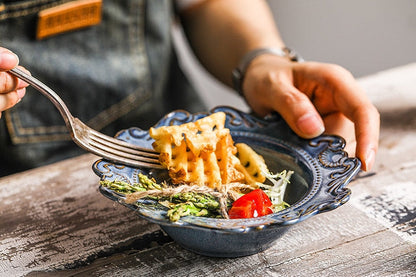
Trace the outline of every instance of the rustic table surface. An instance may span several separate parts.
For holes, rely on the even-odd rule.
[[[255,255],[232,259],[203,257],[183,249],[162,232],[159,227],[139,218],[131,211],[103,197],[98,191],[98,177],[91,171],[91,165],[98,157],[88,154],[48,166],[9,176],[0,179],[0,276],[200,276],[394,276],[416,276],[416,69],[416,64],[410,64],[360,79],[361,83],[381,112],[382,126],[379,151],[373,174],[354,180],[349,186],[352,190],[351,200],[336,210],[318,215],[294,226],[268,250]]]

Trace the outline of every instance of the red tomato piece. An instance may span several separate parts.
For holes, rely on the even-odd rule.
[[[249,218],[263,216],[272,213],[271,207],[272,203],[270,199],[262,189],[256,189],[249,193],[242,196],[235,201],[229,211],[229,215],[230,219],[243,218]]]
[[[249,206],[241,207],[232,207],[229,211],[229,218],[232,219],[245,218],[249,218],[253,217],[253,209],[251,204],[247,205]]]

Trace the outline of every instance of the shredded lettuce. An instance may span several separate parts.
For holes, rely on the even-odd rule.
[[[283,200],[288,182],[290,184],[290,178],[294,171],[288,171],[284,170],[277,174],[273,174],[268,171],[262,171],[262,174],[273,184],[271,185],[263,183],[259,184],[259,185],[269,197],[272,203],[272,208],[273,212],[277,212],[291,206]]]

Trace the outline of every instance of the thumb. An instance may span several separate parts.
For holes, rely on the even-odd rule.
[[[19,62],[17,55],[10,51],[4,48],[0,47],[0,70],[8,70],[13,68],[17,66]]]
[[[292,85],[283,85],[278,88],[274,96],[273,103],[273,108],[280,114],[295,133],[304,138],[312,138],[322,134],[325,130],[324,123],[321,117],[308,97]]]

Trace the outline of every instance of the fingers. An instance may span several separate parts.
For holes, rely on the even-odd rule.
[[[346,145],[344,150],[351,156],[355,156],[356,146],[355,127],[353,122],[346,117],[341,112],[336,112],[324,116],[323,119],[325,123],[326,128],[325,133],[328,134],[335,134],[340,136],[345,139]]]
[[[267,59],[261,57],[252,63],[247,72],[247,78],[243,84],[246,100],[254,111],[260,115],[263,116],[272,111],[277,111],[285,120],[294,132],[300,136],[306,138],[310,138],[318,136],[325,130],[324,123],[319,113],[307,95],[299,90],[293,84],[292,69],[285,59],[283,64],[279,58],[273,57],[267,57]],[[265,69],[267,65],[270,69]]]
[[[4,96],[6,94],[12,93],[16,93],[20,100],[25,94],[25,89],[28,85],[27,83],[13,76],[6,72],[0,72],[0,97]],[[29,72],[22,67],[18,66],[20,70],[21,69],[29,74],[31,73]],[[0,105],[0,109],[1,111],[1,107]]]
[[[17,56],[9,50],[4,48],[0,47],[0,93],[8,93],[12,91],[22,89],[28,85],[25,82],[21,81],[17,78],[12,76],[4,71],[10,70],[18,65],[19,60]]]
[[[27,85],[22,81],[21,81],[17,78],[11,75],[6,72],[0,72],[0,94],[9,93],[16,90],[24,88]]]
[[[273,107],[285,120],[295,133],[304,138],[312,138],[321,135],[325,130],[325,125],[320,115],[308,97],[293,86],[289,85],[282,85],[273,89],[276,93],[273,102]]]
[[[339,66],[312,62],[300,63],[289,63],[270,57],[263,57],[253,61],[248,70],[243,86],[246,99],[253,110],[260,115],[264,115],[274,110],[281,114],[293,131],[303,138],[310,138],[318,136],[326,129],[326,133],[337,134],[346,138],[348,150],[350,154],[355,152],[350,148],[356,143],[355,153],[362,163],[362,169],[368,171],[373,165],[378,146],[380,118],[377,110],[371,103],[352,75],[346,70]]]
[[[26,90],[27,89],[24,87],[18,88],[17,89],[6,93],[0,93],[0,112],[8,109],[12,107],[18,103],[24,96],[26,91]]]
[[[362,164],[362,168],[365,172],[371,169],[375,161],[375,157],[378,149],[378,145],[380,126],[380,116],[378,112],[374,106],[370,105],[364,105],[357,109],[354,113],[352,119],[355,124],[355,129],[357,145],[356,150],[356,156],[361,160]]]
[[[362,161],[362,169],[366,171],[370,170],[374,163],[376,153],[378,149],[378,144],[380,128],[380,114],[367,97],[365,92],[359,85],[351,74],[346,70],[341,67],[330,65],[324,72],[325,85],[332,91],[333,103],[334,109],[340,112],[348,118],[354,123],[356,144],[356,156]]]
[[[25,88],[28,84],[21,80],[11,75],[5,71],[9,70],[17,66],[19,61],[18,57],[15,54],[8,50],[0,47],[0,112],[10,108],[20,101],[25,94]],[[1,118],[1,112],[0,115]]]
[[[19,102],[24,95],[25,93],[23,88],[22,90],[10,92],[11,93],[0,94],[0,111],[3,111],[8,109],[12,107]]]

